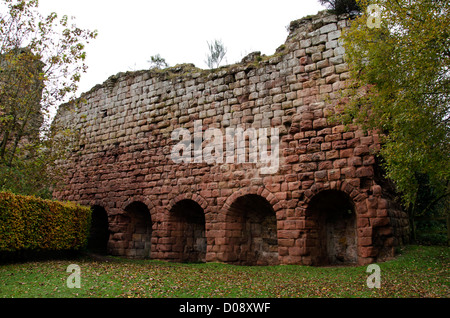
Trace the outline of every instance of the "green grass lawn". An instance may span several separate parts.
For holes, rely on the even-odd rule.
[[[370,274],[366,272],[367,266],[345,267],[316,267],[296,266],[246,267],[215,263],[201,264],[177,264],[158,261],[112,258],[108,261],[97,261],[84,257],[71,260],[57,260],[0,265],[0,298],[112,298],[116,297],[125,298],[197,298],[201,297],[214,298],[262,298],[347,297],[386,297],[390,298],[413,297],[450,297],[450,291],[450,247],[407,246],[395,260],[377,264],[381,267],[381,289],[369,289],[366,282]],[[70,264],[78,264],[81,270],[81,288],[67,288],[67,280],[71,274],[65,271]]]

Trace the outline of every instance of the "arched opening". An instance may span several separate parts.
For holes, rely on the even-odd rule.
[[[186,199],[178,202],[173,206],[170,212],[170,234],[173,241],[172,250],[175,253],[177,261],[186,262],[205,262],[206,258],[206,246],[207,246],[205,234],[205,216],[203,208],[195,201]]]
[[[229,231],[230,240],[237,263],[243,265],[275,265],[279,263],[278,256],[277,221],[275,212],[269,202],[264,198],[258,195],[250,194],[239,197],[235,200],[230,207],[227,220]]]
[[[87,248],[90,252],[98,254],[107,255],[107,246],[109,239],[109,229],[107,212],[103,207],[99,206],[93,206],[92,209],[91,225]]]
[[[309,204],[306,215],[309,224],[312,224],[309,243],[314,264],[319,265],[334,264],[332,265],[357,263],[356,216],[354,206],[349,196],[343,192],[334,190],[327,190],[321,192],[313,197]]]
[[[141,202],[133,202],[125,208],[125,215],[128,219],[127,223],[127,227],[125,235],[125,241],[128,241],[128,246],[126,249],[126,256],[133,258],[150,258],[151,248],[152,224],[151,216],[147,206]]]

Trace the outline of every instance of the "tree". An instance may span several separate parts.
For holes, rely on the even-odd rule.
[[[361,124],[367,129],[380,133],[382,143],[379,154],[388,178],[393,181],[412,217],[419,213],[417,204],[424,178],[426,175],[426,186],[434,191],[434,198],[443,199],[449,195],[450,160],[450,111],[449,107],[450,85],[450,35],[448,27],[450,23],[450,2],[446,0],[380,0],[371,2],[372,6],[368,7],[370,1],[358,1],[363,13],[351,22],[351,26],[343,35],[346,56],[351,72],[351,78],[343,101],[348,100],[338,118],[346,123],[353,122]],[[374,19],[379,23],[373,23]]]
[[[207,42],[209,50],[209,52],[207,55],[207,59],[205,62],[210,69],[217,68],[221,65],[220,64],[225,56],[227,52],[227,48],[224,45],[221,40],[220,40],[215,39],[212,43]]]
[[[328,8],[329,10],[338,15],[346,13],[358,12],[360,11],[360,7],[358,5],[356,0],[319,0],[320,3]]]
[[[160,54],[156,54],[158,55],[151,56],[151,60],[147,62],[151,63],[150,64],[150,67],[153,68],[160,69],[165,68],[169,66],[165,59],[160,56]]]
[[[86,56],[85,45],[98,34],[94,31],[79,29],[66,15],[59,19],[55,12],[45,17],[38,13],[38,0],[1,0],[0,5],[0,150],[0,188],[28,194],[48,195],[49,187],[53,175],[48,169],[52,161],[61,155],[64,148],[60,142],[63,138],[53,138],[55,131],[50,131],[51,116],[58,104],[74,99],[81,73],[85,72],[87,68],[84,62]],[[67,130],[63,127],[60,135],[67,135]]]

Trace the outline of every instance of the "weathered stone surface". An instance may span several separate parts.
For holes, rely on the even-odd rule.
[[[378,148],[376,135],[368,135],[356,126],[345,127],[328,120],[339,100],[338,90],[344,87],[349,74],[343,56],[345,52],[338,39],[347,21],[336,16],[320,12],[315,18],[295,21],[284,47],[273,57],[265,57],[255,53],[241,63],[214,70],[201,70],[189,64],[162,70],[151,70],[117,74],[83,95],[87,103],[81,103],[74,113],[67,104],[59,109],[55,123],[71,124],[80,135],[71,158],[60,165],[67,171],[67,185],[54,193],[56,198],[104,208],[107,213],[110,233],[108,249],[111,254],[131,257],[145,257],[175,261],[216,261],[240,264],[315,264],[346,262],[365,264],[391,256],[394,245],[402,244],[407,238],[408,218],[387,195],[382,182],[377,178],[372,150]],[[196,151],[195,142],[202,139],[207,130],[215,129],[226,136],[226,129],[268,129],[268,141],[273,128],[279,132],[279,169],[270,174],[261,174],[261,161],[237,163],[236,158],[249,158],[248,151],[239,152],[227,162],[228,143],[223,144],[223,159],[205,160],[176,163],[171,159],[171,152],[181,139],[173,139],[173,132],[180,128],[191,135],[191,155]],[[245,142],[248,146],[258,144],[249,137]],[[212,142],[205,140],[199,152]]]

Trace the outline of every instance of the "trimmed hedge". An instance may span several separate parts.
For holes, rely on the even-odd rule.
[[[86,246],[91,220],[91,209],[72,203],[66,203],[41,199],[36,197],[17,195],[7,192],[0,192],[0,252],[35,251],[68,251],[79,250]]]

